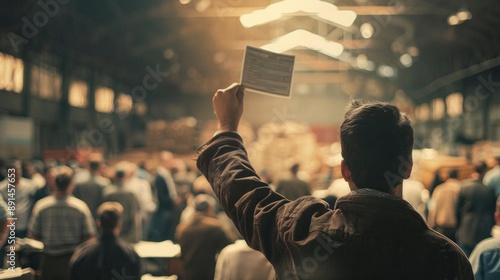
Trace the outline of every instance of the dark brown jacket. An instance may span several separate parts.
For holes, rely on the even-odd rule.
[[[236,133],[226,132],[217,135],[199,149],[198,167],[210,182],[223,207],[249,245],[253,248],[262,252],[275,268],[278,279],[414,279],[418,280],[439,279],[473,279],[470,263],[456,244],[429,228],[419,214],[405,201],[395,196],[368,189],[356,191],[338,200],[335,210],[330,210],[325,202],[310,196],[303,197],[291,202],[273,191],[258,176],[250,164],[240,136]]]

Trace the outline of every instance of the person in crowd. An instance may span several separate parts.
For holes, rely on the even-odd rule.
[[[496,209],[494,217],[496,223],[492,229],[491,234],[493,236],[482,241],[475,247],[470,256],[470,259],[474,274],[476,280],[495,280],[500,279],[500,196],[496,202]]]
[[[125,174],[124,183],[124,190],[134,193],[139,203],[140,212],[141,218],[141,225],[143,234],[142,239],[147,239],[147,230],[149,227],[152,215],[156,209],[156,203],[153,197],[152,190],[150,182],[137,176],[137,165],[131,162],[123,161],[116,164],[118,170],[124,170]]]
[[[403,199],[410,203],[415,210],[421,215],[424,220],[426,219],[426,210],[427,203],[429,199],[429,192],[421,182],[410,178],[405,181],[403,192]]]
[[[237,229],[229,218],[222,210],[219,203],[216,202],[216,207],[215,205],[216,213],[216,217],[229,238],[234,241],[240,236]],[[197,193],[189,196],[186,206],[182,212],[180,216],[180,223],[186,223],[190,221],[195,217],[197,212],[196,209],[196,196],[200,194],[204,194],[205,193]],[[215,195],[213,193],[206,194],[204,195],[209,195],[215,199]]]
[[[413,131],[408,116],[393,105],[378,102],[366,103],[353,102],[347,109],[340,131],[342,154],[341,170],[352,191],[349,195],[338,199],[335,210],[329,209],[327,203],[310,195],[291,201],[272,191],[266,183],[261,181],[249,161],[241,137],[237,134],[238,124],[242,114],[244,89],[237,83],[227,88],[216,92],[213,98],[214,111],[218,120],[218,130],[213,138],[198,149],[197,166],[207,178],[225,211],[233,221],[248,244],[254,249],[261,251],[271,263],[280,279],[473,279],[471,266],[467,258],[456,244],[428,227],[426,223],[407,201],[402,199],[404,179],[409,178],[412,168]]]
[[[152,177],[152,176],[148,171],[146,168],[146,162],[144,161],[142,161],[138,163],[138,166],[136,174],[135,174],[136,176],[149,182],[151,182],[153,178]]]
[[[494,167],[486,173],[483,179],[483,184],[487,186],[488,187],[493,189],[495,193],[495,196],[498,197],[500,196],[500,156],[495,158],[496,163]]]
[[[122,218],[122,225],[119,237],[130,243],[135,243],[139,242],[142,236],[142,225],[140,207],[139,201],[134,193],[125,189],[126,171],[127,170],[117,169],[115,176],[115,184],[109,187],[104,197],[104,201],[110,201],[119,203],[123,206],[124,210]]]
[[[164,151],[159,154],[160,163],[158,167],[154,181],[158,204],[157,210],[152,217],[151,224],[148,235],[148,239],[152,241],[157,241],[172,240],[174,237],[175,226],[174,221],[174,213],[177,200],[177,193],[175,184],[170,170],[173,166],[175,159],[172,153],[167,151]]]
[[[457,227],[456,210],[458,197],[461,187],[461,183],[458,179],[458,170],[454,169],[450,169],[447,181],[436,187],[432,195],[429,205],[428,223],[429,227],[444,235],[453,241],[456,241],[456,231]]]
[[[442,168],[435,171],[434,179],[429,189],[429,190],[431,197],[436,187],[441,184],[445,182],[448,178],[447,179],[448,172],[443,168]]]
[[[91,179],[92,175],[92,173],[90,169],[90,163],[93,162],[98,162],[100,163],[100,167],[101,169],[104,161],[104,156],[100,153],[90,153],[87,158],[85,162],[81,164],[81,167],[76,161],[72,162],[74,163],[68,162],[69,167],[70,166],[74,165],[73,170],[75,171],[74,180],[75,185],[77,185],[81,183],[83,183]],[[106,185],[110,184],[109,180]],[[102,178],[105,179],[107,178]]]
[[[89,178],[85,181],[76,183],[74,188],[73,195],[86,203],[91,211],[94,218],[98,217],[97,216],[97,209],[103,201],[104,192],[105,188],[110,185],[110,181],[102,176],[101,175],[101,162],[93,160],[89,162]]]
[[[176,188],[178,195],[188,193],[192,191],[194,181],[197,177],[191,170],[189,166],[185,161],[181,159],[177,159],[175,162],[175,166],[172,171],[172,175]]]
[[[36,190],[29,179],[22,177],[22,166],[20,161],[16,160],[12,160],[7,163],[7,170],[13,170],[10,174],[14,174],[15,181],[10,184],[15,187],[10,189],[15,189],[15,196],[12,190],[9,193],[8,178],[4,179],[0,184],[0,193],[7,204],[9,198],[15,199],[15,204],[16,232],[16,237],[23,238],[27,236],[28,228],[28,224],[34,202],[34,195]]]
[[[214,280],[231,280],[235,279],[242,280],[275,280],[275,272],[272,266],[262,253],[251,248],[247,245],[246,241],[239,239],[233,244],[226,246],[220,253],[217,259]]]
[[[8,215],[8,207],[4,200],[0,198],[0,245],[6,245],[7,238],[9,234],[10,228],[6,226],[8,225],[8,219],[7,221]],[[5,256],[5,248],[6,247],[2,246],[0,248],[0,252],[1,256]],[[4,267],[4,262],[0,260],[0,269]]]
[[[296,163],[291,166],[289,176],[286,177],[278,181],[276,188],[276,191],[285,197],[290,200],[294,200],[303,196],[311,195],[311,186],[303,180],[299,179],[297,175],[300,168],[300,164]]]
[[[54,166],[50,165],[46,165],[44,172],[45,186],[36,190],[34,196],[34,204],[43,198],[44,198],[48,196],[53,192],[56,190],[56,184],[57,168]]]
[[[4,180],[7,177],[6,162],[3,158],[0,158],[0,182]]]
[[[24,177],[31,180],[33,186],[37,189],[44,187],[46,183],[45,180],[44,176],[41,175],[44,169],[44,163],[38,160],[33,160],[31,161],[24,161],[22,167],[23,171],[23,177]]]
[[[205,177],[204,175],[200,175],[194,180],[193,185],[193,189],[192,191],[194,195],[201,194],[201,193],[206,194],[214,195],[214,194],[209,182],[208,181]]]
[[[60,167],[56,179],[56,189],[53,194],[38,201],[34,207],[30,225],[29,237],[41,241],[44,245],[43,254],[40,267],[42,275],[42,280],[65,280],[69,279],[69,271],[68,266],[71,256],[76,248],[82,243],[92,238],[96,235],[96,229],[92,215],[87,205],[83,201],[76,198],[71,195],[74,185],[72,181],[73,177],[73,172],[71,168],[67,167]]]
[[[180,223],[184,222],[189,221],[194,214],[195,210],[194,204],[195,200],[194,198],[199,194],[206,194],[215,197],[215,196],[209,183],[205,177],[202,175],[194,179],[192,193],[187,196],[186,206],[183,210],[180,216]]]
[[[122,217],[124,210],[122,205],[116,202],[106,202],[98,207],[98,219],[95,221],[101,233],[99,238],[90,240],[77,247],[71,258],[69,266],[70,268],[71,280],[108,279],[124,279],[120,277],[126,277],[126,279],[141,279],[141,263],[139,257],[132,246],[118,237],[122,226]]]
[[[463,182],[458,196],[456,211],[457,229],[456,238],[457,242],[467,256],[471,253],[474,247],[481,241],[489,237],[491,229],[495,222],[493,216],[495,209],[495,204],[496,198],[493,190],[485,186],[482,182],[487,166],[482,162],[475,165],[475,172],[471,175],[472,179]]]
[[[177,239],[181,247],[181,253],[185,274],[185,280],[193,280],[214,279],[216,260],[216,255],[225,247],[232,242],[216,217],[216,203],[215,199],[208,195],[200,194],[195,197],[195,208],[196,212],[190,221],[179,224],[176,230]]]

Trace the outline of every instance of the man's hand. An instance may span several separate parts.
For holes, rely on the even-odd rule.
[[[237,131],[238,125],[243,112],[244,87],[237,83],[233,83],[232,85],[225,89],[219,89],[214,95],[212,100],[213,106],[214,111],[218,120],[218,129],[220,132],[229,131]]]

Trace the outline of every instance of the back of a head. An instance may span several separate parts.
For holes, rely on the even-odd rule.
[[[98,214],[99,224],[102,229],[104,233],[112,233],[118,226],[121,220],[124,210],[123,206],[117,202],[105,202],[100,205],[97,211]]]
[[[481,176],[484,175],[487,169],[487,164],[484,162],[480,162],[476,164],[474,168],[475,172]]]
[[[63,167],[58,168],[58,170],[56,178],[56,187],[58,191],[62,192],[66,192],[70,185],[71,185],[74,173],[72,169],[66,166],[61,166]]]
[[[458,179],[458,170],[456,169],[451,169],[448,174],[449,178],[452,179]]]
[[[300,164],[298,163],[296,163],[292,165],[290,169],[290,171],[293,175],[297,175],[300,168]]]
[[[409,117],[400,111],[396,106],[386,103],[377,102],[369,103],[362,103],[353,101],[347,109],[344,120],[340,128],[340,135],[343,159],[351,174],[351,178],[357,188],[369,188],[391,193],[394,187],[402,183],[408,164],[412,162],[413,133]]]
[[[99,170],[101,166],[101,162],[96,160],[93,160],[89,162],[89,167],[90,171],[91,171],[95,172]]]
[[[126,176],[126,171],[118,169],[117,171],[116,169],[115,175],[115,179],[116,183],[120,184],[121,182],[122,184]]]
[[[200,194],[195,197],[194,202],[195,210],[196,212],[207,213],[211,210],[215,210],[216,205],[216,201],[212,196],[205,194]]]

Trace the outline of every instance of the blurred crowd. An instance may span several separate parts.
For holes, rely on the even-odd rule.
[[[91,154],[84,163],[49,160],[20,161],[16,160],[0,161],[0,227],[0,242],[6,245],[8,230],[8,209],[9,197],[15,198],[16,238],[33,238],[44,243],[42,259],[29,261],[23,264],[37,270],[39,279],[93,279],[91,266],[106,267],[108,274],[125,267],[134,275],[146,272],[130,244],[145,241],[157,242],[171,240],[181,245],[184,279],[270,279],[274,279],[274,270],[261,253],[253,250],[241,239],[232,222],[221,209],[208,182],[190,163],[165,150],[158,155],[157,166],[148,170],[144,163],[137,164],[127,161],[121,161],[111,165],[106,163],[101,154]],[[470,259],[476,274],[491,268],[483,267],[493,263],[484,261],[484,251],[500,266],[500,248],[493,257],[490,250],[500,243],[500,188],[500,157],[497,164],[490,169],[483,163],[476,164],[473,174],[464,178],[457,169],[449,169],[444,173],[439,171],[430,189],[415,179],[405,180],[403,198],[416,209],[426,223],[433,229],[457,243]],[[277,192],[291,200],[307,195],[313,195],[323,199],[334,209],[336,200],[350,192],[350,186],[341,178],[331,178],[330,172],[324,188],[312,188],[311,176],[301,171],[300,164],[293,164],[285,174],[268,174],[264,169],[260,176]],[[114,264],[104,261],[101,254],[112,252]],[[15,170],[15,181],[9,181],[8,174]],[[9,183],[15,186],[15,197],[10,193]]]

